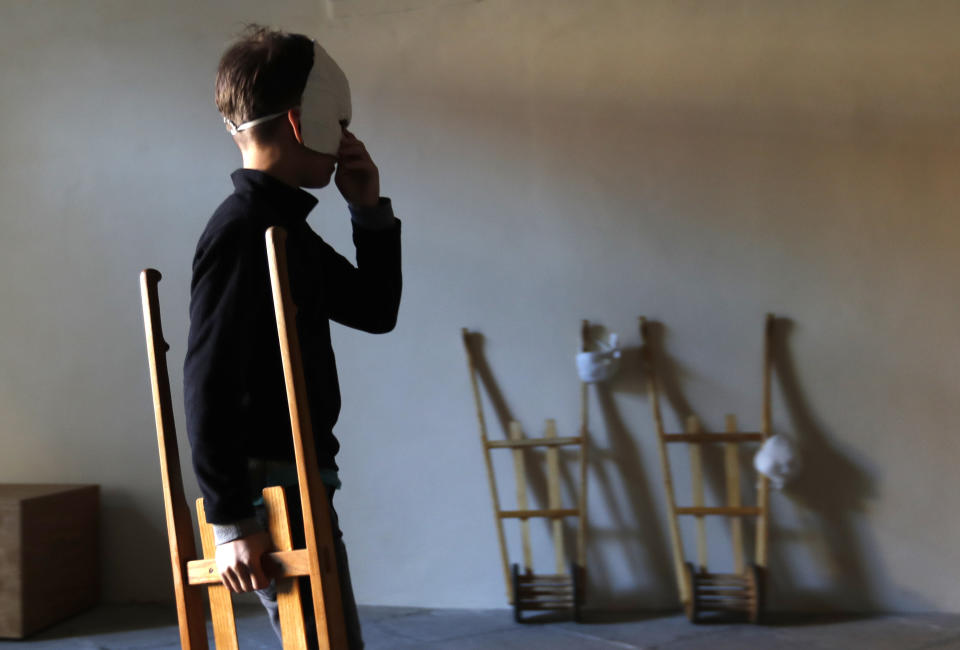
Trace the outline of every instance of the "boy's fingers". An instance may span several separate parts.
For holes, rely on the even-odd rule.
[[[252,586],[250,574],[248,567],[243,564],[239,564],[236,568],[237,577],[240,588],[244,592],[252,590]]]
[[[221,573],[221,579],[225,586],[233,593],[238,593],[234,575],[233,574],[232,570],[228,569]]]

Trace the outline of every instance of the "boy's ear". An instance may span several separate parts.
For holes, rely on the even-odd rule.
[[[287,113],[287,119],[293,129],[294,135],[299,144],[303,145],[303,140],[301,132],[301,112],[300,108],[292,108]]]

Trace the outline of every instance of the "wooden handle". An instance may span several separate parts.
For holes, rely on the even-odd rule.
[[[305,549],[296,549],[298,550],[278,551],[265,554],[262,557],[264,568],[270,578],[284,578],[306,576],[310,576],[310,564],[308,553]],[[221,583],[221,578],[218,572],[215,558],[195,560],[186,563],[187,572],[189,577],[189,585],[213,585]]]

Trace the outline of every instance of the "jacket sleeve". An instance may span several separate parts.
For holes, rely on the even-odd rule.
[[[205,505],[207,520],[212,523],[231,523],[253,516],[247,483],[247,468],[243,445],[243,419],[241,414],[248,361],[249,340],[253,329],[255,288],[251,284],[254,269],[265,264],[251,243],[259,240],[241,224],[231,224],[211,238],[205,250],[198,250],[194,262],[190,306],[190,327],[184,371],[184,390],[188,437],[191,443],[193,464]]]
[[[321,249],[318,256],[321,261],[320,271],[325,305],[330,319],[349,327],[371,333],[387,333],[395,327],[399,309],[402,287],[401,254],[400,238],[402,225],[393,215],[389,199],[382,198],[378,209],[380,216],[388,219],[386,227],[368,227],[354,216],[353,223],[353,239],[356,249],[356,267],[317,236],[316,243]]]

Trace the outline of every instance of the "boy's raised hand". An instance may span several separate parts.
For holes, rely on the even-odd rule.
[[[375,206],[379,201],[380,193],[378,168],[372,160],[363,143],[351,132],[343,127],[343,135],[338,153],[338,162],[335,177],[336,186],[348,203],[355,207],[362,208]]]
[[[273,549],[269,535],[266,531],[260,531],[253,534],[216,546],[216,564],[224,585],[234,593],[247,592],[268,587],[270,582],[263,569],[262,557]]]

